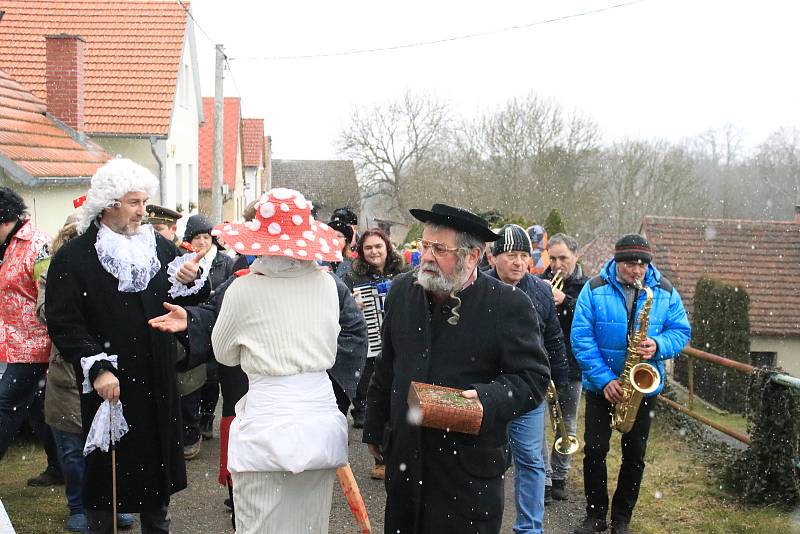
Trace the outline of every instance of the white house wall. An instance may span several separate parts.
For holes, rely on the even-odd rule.
[[[752,336],[750,352],[775,352],[777,355],[777,365],[793,376],[800,377],[800,338],[796,337],[760,337]]]
[[[89,184],[75,185],[61,185],[30,187],[11,180],[0,170],[0,186],[7,187],[19,193],[23,198],[27,206],[30,217],[34,224],[50,236],[53,237],[63,225],[67,217],[74,212],[73,200],[86,194]]]

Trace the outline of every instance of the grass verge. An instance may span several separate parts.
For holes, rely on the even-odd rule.
[[[64,524],[68,516],[68,510],[63,486],[39,487],[28,487],[26,481],[42,472],[47,466],[46,457],[43,449],[28,442],[15,442],[8,450],[0,465],[0,496],[17,534],[48,534],[65,532]]]

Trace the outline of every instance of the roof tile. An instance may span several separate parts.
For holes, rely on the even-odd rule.
[[[235,186],[237,165],[236,160],[240,143],[241,121],[241,99],[236,97],[226,97],[224,101],[223,118],[223,172],[224,181],[232,191]],[[198,167],[199,185],[200,190],[210,190],[213,179],[213,149],[214,111],[214,97],[203,97],[203,110],[205,121],[199,130],[199,163]]]
[[[2,7],[5,12],[0,29],[0,67],[40,99],[46,98],[45,77],[45,35],[63,33],[78,34],[85,40],[85,128],[88,133],[167,134],[182,50],[188,19],[186,11],[178,2],[166,0],[66,0],[62,1],[40,0],[7,0]],[[153,117],[144,121],[133,121],[127,117]]]
[[[97,169],[111,157],[93,142],[83,146],[71,137],[54,122],[44,115],[45,105],[30,93],[21,88],[8,74],[0,69],[0,84],[2,96],[0,100],[0,154],[11,160],[35,178],[75,178],[92,176]]]

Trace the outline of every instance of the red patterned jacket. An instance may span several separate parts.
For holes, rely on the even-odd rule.
[[[51,344],[46,327],[37,320],[35,310],[38,293],[37,277],[48,257],[49,237],[34,227],[30,221],[26,221],[12,238],[0,267],[0,336],[0,361],[7,363],[47,363],[49,359]]]

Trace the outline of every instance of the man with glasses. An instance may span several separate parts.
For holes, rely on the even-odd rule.
[[[637,318],[646,298],[645,292],[639,289],[640,285],[651,288],[653,296],[649,316],[648,337],[638,345],[638,354],[659,371],[661,381],[656,390],[642,399],[632,430],[622,435],[622,459],[617,486],[611,505],[611,534],[627,534],[633,510],[637,500],[644,469],[644,459],[651,422],[654,416],[654,400],[663,387],[664,375],[664,361],[677,355],[689,340],[690,328],[680,295],[652,264],[653,251],[644,236],[629,234],[616,241],[614,257],[603,268],[600,274],[584,285],[577,302],[571,333],[572,348],[582,370],[583,387],[586,391],[584,466],[584,485],[587,515],[575,530],[574,534],[589,534],[606,531],[608,506],[606,458],[612,431],[610,424],[613,405],[624,400],[619,377],[625,365],[628,340],[638,326]]]
[[[431,210],[413,209],[410,214],[425,224],[419,247],[422,262],[415,271],[397,276],[386,300],[382,350],[369,387],[363,438],[373,456],[386,462],[386,490],[385,531],[409,533],[469,532],[495,533],[500,531],[503,508],[503,478],[508,458],[506,429],[509,422],[543,402],[550,376],[536,313],[528,298],[510,286],[477,271],[485,243],[499,238],[482,218],[462,209],[436,203]],[[464,398],[480,399],[484,411],[478,435],[421,427],[415,414],[408,411],[407,398],[411,380],[460,389]]]

